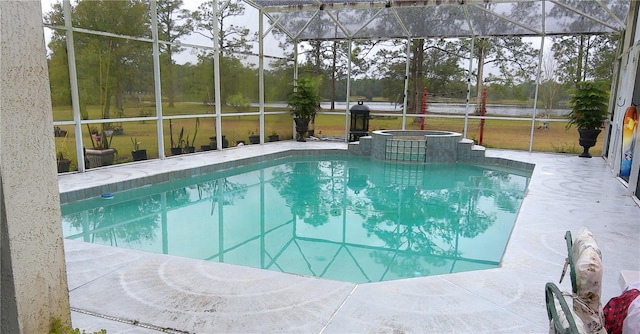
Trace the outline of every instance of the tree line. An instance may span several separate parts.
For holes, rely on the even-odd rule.
[[[529,39],[513,36],[478,38],[474,40],[457,38],[369,41],[312,40],[301,43],[299,66],[300,75],[321,76],[321,97],[330,102],[345,100],[349,66],[351,70],[350,95],[372,100],[378,98],[399,103],[404,99],[406,65],[409,61],[408,112],[419,112],[424,87],[428,88],[430,100],[466,100],[467,78],[472,78],[472,97],[479,96],[483,87],[488,87],[489,100],[532,100],[538,66],[538,50]],[[222,104],[246,105],[250,102],[257,102],[259,94],[257,65],[252,60],[252,46],[258,39],[257,33],[236,23],[245,13],[247,4],[239,0],[215,0],[219,15],[214,15],[214,1],[203,2],[196,10],[186,10],[182,0],[157,0],[157,12],[162,94],[164,103],[171,108],[178,102],[216,103],[214,92],[214,65],[212,48],[180,45],[188,36],[199,35],[213,41],[216,32],[220,42],[220,87]],[[106,119],[116,117],[124,112],[124,102],[134,95],[154,93],[152,44],[147,41],[153,37],[149,2],[139,0],[80,0],[71,7],[72,26],[100,33],[77,32],[73,34],[81,114],[87,118],[87,105],[99,106],[101,117]],[[566,90],[582,80],[601,80],[610,83],[619,35],[579,35],[549,38],[551,54],[541,63],[541,83],[539,97],[545,108],[557,108],[566,97]],[[45,16],[45,24],[53,28],[48,57],[53,105],[71,105],[65,25],[62,4],[57,2]],[[284,51],[280,58],[270,60],[265,72],[265,98],[267,102],[285,101],[292,88],[293,76],[293,53]],[[293,41],[276,28],[272,32],[280,41],[282,50],[292,50]],[[196,60],[180,64],[176,59],[176,54],[191,52]],[[469,72],[468,60],[471,56],[475,64]],[[129,40],[118,35],[134,37]],[[313,25],[310,30],[323,26]]]

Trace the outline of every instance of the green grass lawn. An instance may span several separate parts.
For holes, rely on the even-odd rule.
[[[153,120],[116,123],[122,126],[124,134],[112,136],[111,146],[117,150],[116,164],[132,161],[131,150],[133,149],[132,138],[140,142],[140,149],[146,149],[148,158],[153,159],[159,157],[157,141],[157,122]],[[482,145],[489,148],[528,150],[532,121],[486,120],[482,137]],[[578,133],[575,128],[565,129],[565,122],[550,122],[549,129],[535,129],[533,150],[545,152],[579,153],[583,150],[578,144]],[[210,137],[215,136],[215,117],[201,119],[197,135],[194,142],[195,122],[193,118],[172,120],[170,129],[168,120],[163,120],[165,155],[170,156],[171,140],[171,133],[176,143],[180,129],[184,129],[183,139],[189,138],[189,142],[193,142],[197,150],[203,145],[209,145]],[[248,136],[259,130],[259,116],[222,116],[222,130],[231,146],[235,146],[236,141],[243,140],[248,144]],[[344,114],[318,114],[315,124],[315,133],[319,135],[344,137],[346,125]],[[279,134],[281,140],[293,139],[293,124],[291,114],[279,114],[265,115],[265,143],[268,135],[275,133]],[[437,117],[425,118],[424,129],[464,132],[464,119]],[[56,138],[56,148],[72,160],[71,170],[77,170],[75,152],[75,134],[73,126],[59,126],[68,132],[66,138]],[[214,107],[196,103],[181,103],[171,108],[162,106],[166,115],[211,114]],[[388,129],[401,129],[402,116],[392,117],[373,117],[370,121],[369,130]],[[112,117],[128,118],[155,115],[155,107],[149,104],[126,107],[126,112]],[[480,121],[473,119],[468,122],[468,138],[474,139],[478,143],[480,139]],[[70,108],[54,108],[54,120],[72,120]],[[603,134],[601,134],[596,145],[589,150],[595,157],[602,153]],[[408,116],[406,129],[420,129],[419,119]],[[84,147],[91,148],[91,139],[88,134],[87,125],[82,125]],[[88,107],[89,119],[100,119],[100,110],[96,107]],[[233,114],[236,110],[224,108],[223,115]],[[90,125],[99,129],[100,125]]]

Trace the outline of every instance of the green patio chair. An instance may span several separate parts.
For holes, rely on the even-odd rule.
[[[576,323],[576,319],[568,305],[563,294],[554,283],[548,282],[545,287],[545,295],[547,312],[550,323],[551,333],[574,334],[580,333]],[[565,234],[565,238],[567,249],[567,256],[559,282],[562,283],[567,271],[569,271],[571,281],[572,291],[575,294],[577,290],[576,278],[572,248],[573,244],[571,232],[567,231]],[[557,309],[556,299],[562,311],[560,314]]]
[[[547,312],[551,328],[552,329],[551,333],[564,334],[579,334],[578,326],[574,317],[562,293],[554,283],[548,282],[545,287],[545,295]],[[558,312],[556,302],[557,301],[562,312]]]
[[[571,292],[561,292],[554,283],[546,283],[546,296],[547,310],[552,328],[557,333],[603,333],[601,316],[599,311],[601,307],[599,298],[600,293],[594,294],[594,287],[599,286],[591,280],[595,278],[585,276],[585,260],[589,261],[593,251],[597,251],[598,263],[589,264],[601,269],[601,254],[594,239],[586,238],[582,229],[577,237],[581,239],[577,245],[580,249],[580,258],[574,258],[574,244],[571,232],[567,231],[564,236],[567,249],[567,256],[559,282],[561,284],[568,270],[571,283]],[[573,307],[565,309],[567,298],[571,298]],[[580,292],[577,282],[580,273],[582,285]],[[561,307],[561,313],[557,308],[554,298]],[[582,266],[577,269],[577,265]],[[601,276],[598,281],[601,282]],[[582,270],[579,274],[578,270]]]
[[[569,268],[570,279],[571,281],[572,291],[575,295],[577,292],[577,288],[575,266],[575,260],[573,257],[573,242],[572,235],[570,231],[566,231],[565,235],[565,239],[567,248],[567,257],[565,261],[564,267],[560,278],[559,283],[562,283],[564,276]]]

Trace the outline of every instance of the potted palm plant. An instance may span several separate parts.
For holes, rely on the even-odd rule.
[[[299,78],[297,81],[293,91],[289,95],[287,101],[288,105],[291,109],[291,114],[294,115],[294,119],[296,126],[296,131],[298,135],[297,141],[304,142],[304,135],[308,130],[310,120],[314,118],[317,112],[320,108],[321,99],[317,92],[318,88],[318,78],[310,78]]]
[[[596,144],[597,138],[601,131],[601,127],[607,118],[608,111],[607,107],[608,103],[608,93],[598,87],[597,83],[591,82],[580,82],[575,89],[570,91],[571,95],[569,102],[572,111],[568,114],[569,120],[565,128],[576,126],[580,135],[579,140],[579,145],[583,147],[584,151],[578,157],[592,158],[588,150]]]

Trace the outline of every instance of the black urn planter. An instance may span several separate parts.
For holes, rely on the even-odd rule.
[[[195,151],[195,147],[193,146],[187,146],[184,148],[184,152],[187,153],[194,153]]]
[[[295,124],[295,128],[298,135],[297,141],[300,142],[304,142],[306,141],[304,137],[305,133],[308,131],[309,121],[310,123],[310,118],[294,118]]]
[[[279,141],[279,135],[277,134],[272,134],[274,135],[269,135],[268,137],[268,141],[270,142],[274,142]]]
[[[593,156],[588,152],[591,147],[595,146],[596,142],[597,142],[597,138],[601,131],[600,129],[577,129],[580,135],[579,140],[579,145],[583,147],[583,152],[578,156],[585,158],[590,158]]]
[[[133,161],[140,161],[147,160],[147,154],[146,149],[143,149],[139,150],[131,151]]]
[[[174,155],[178,155],[182,154],[182,147],[174,147],[176,148],[171,148],[171,154]]]

